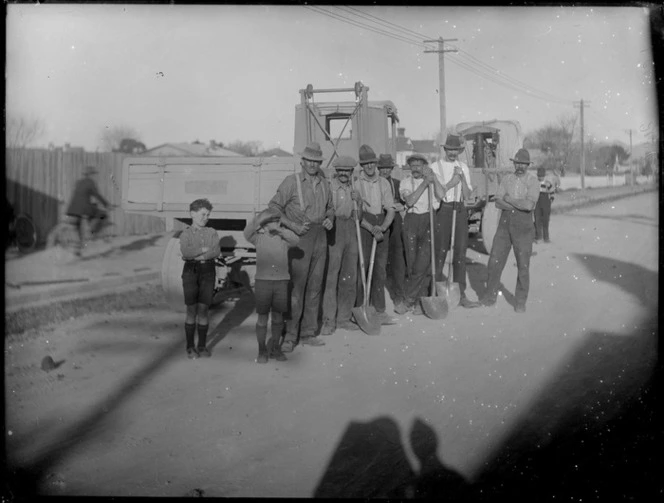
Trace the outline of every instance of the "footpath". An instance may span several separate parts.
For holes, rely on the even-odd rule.
[[[10,314],[67,301],[75,301],[134,290],[144,285],[159,285],[161,281],[161,265],[165,247],[172,233],[162,233],[150,235],[112,237],[104,241],[92,242],[84,250],[81,259],[60,247],[38,250],[26,255],[21,255],[15,250],[7,250],[5,260],[5,318]],[[562,191],[556,195],[552,209],[553,214],[569,211],[574,208],[657,190],[655,184],[614,187]]]

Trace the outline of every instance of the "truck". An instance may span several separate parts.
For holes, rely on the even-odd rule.
[[[165,247],[161,270],[161,281],[167,302],[176,310],[184,310],[181,277],[183,263],[179,243],[179,234],[185,225],[191,225],[189,205],[194,199],[207,198],[214,207],[207,226],[214,228],[220,237],[221,253],[216,260],[216,283],[213,303],[217,304],[238,295],[250,285],[255,267],[256,248],[244,239],[243,230],[247,222],[265,208],[286,176],[301,170],[299,153],[312,141],[320,143],[325,161],[321,167],[328,178],[332,172],[331,164],[336,156],[350,155],[356,158],[361,144],[368,144],[378,153],[389,153],[396,158],[396,127],[399,120],[396,106],[390,101],[368,101],[369,87],[358,81],[352,88],[316,89],[310,84],[299,90],[300,102],[295,106],[294,155],[290,157],[177,157],[131,156],[123,159],[122,180],[122,209],[129,213],[157,216],[166,219],[166,230],[174,232]],[[352,98],[338,101],[316,101],[317,97],[328,94],[351,94]]]
[[[500,212],[495,206],[494,200],[497,189],[503,175],[514,171],[511,159],[523,145],[523,136],[520,124],[515,120],[495,120],[459,123],[455,127],[456,133],[464,139],[466,147],[460,158],[465,161],[469,168],[473,189],[472,199],[465,202],[468,212],[469,234],[475,234],[482,243],[487,253],[490,253],[493,239],[497,229]]]

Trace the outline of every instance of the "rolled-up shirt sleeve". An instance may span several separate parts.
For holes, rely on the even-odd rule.
[[[529,177],[527,186],[527,190],[526,199],[536,204],[539,198],[540,186],[539,180],[534,177]]]
[[[386,179],[382,178],[380,180],[381,201],[384,210],[388,210],[391,209],[396,210],[396,207],[393,195],[392,194],[392,189],[389,183]]]

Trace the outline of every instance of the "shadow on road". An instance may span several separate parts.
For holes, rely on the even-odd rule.
[[[592,214],[582,213],[584,214],[568,213],[567,216],[591,219],[603,219],[614,220],[623,223],[634,223],[654,227],[658,227],[659,225],[658,221],[654,218],[638,214],[619,214],[612,216],[608,215]]]
[[[418,474],[414,471],[408,459],[402,442],[398,424],[388,416],[383,416],[367,422],[351,422],[344,433],[326,469],[313,494],[314,498],[391,498],[402,499],[436,497],[448,497],[455,501],[463,500],[468,491],[468,485],[461,475],[445,467],[437,457],[438,441],[434,430],[425,422],[417,417],[414,421],[409,436],[411,445],[420,465]]]

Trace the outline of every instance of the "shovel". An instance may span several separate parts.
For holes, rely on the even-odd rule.
[[[431,261],[431,297],[421,297],[422,308],[426,316],[432,319],[443,319],[447,316],[449,308],[447,300],[444,296],[436,296],[435,267],[434,231],[433,195],[433,187],[429,183],[429,202],[430,224],[430,239]]]
[[[436,284],[438,293],[439,296],[445,298],[449,307],[453,309],[459,306],[460,298],[461,300],[460,289],[458,282],[451,282],[455,236],[456,222],[456,209],[459,184],[455,189],[455,200],[453,203],[453,208],[452,229],[450,245],[450,249],[448,253],[448,273],[446,282],[439,282]]]
[[[357,203],[353,200],[355,215],[355,220],[358,243],[362,285],[364,296],[363,305],[352,309],[352,313],[359,327],[368,335],[376,335],[380,334],[381,323],[369,309],[369,293],[370,289],[367,285],[367,281],[365,276],[364,257],[362,246],[361,235],[358,213]],[[375,257],[376,241],[374,237],[372,248],[369,272],[369,280],[370,282]]]

